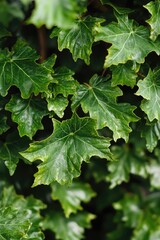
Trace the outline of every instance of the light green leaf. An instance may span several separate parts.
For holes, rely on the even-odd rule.
[[[112,86],[122,85],[123,87],[123,85],[130,86],[132,89],[135,86],[136,82],[137,75],[134,69],[132,69],[133,67],[133,63],[129,62],[125,63],[127,64],[120,64],[117,66],[111,66],[112,76],[112,81],[111,79],[112,83],[111,82]]]
[[[115,142],[119,138],[124,138],[127,142],[128,138],[128,134],[132,131],[128,124],[133,121],[134,122],[138,120],[138,117],[133,113],[134,107],[127,103],[117,103],[116,98],[122,94],[121,90],[117,87],[112,87],[111,82],[106,79],[108,78],[104,78],[94,75],[91,79],[88,85],[82,85],[78,88],[77,93],[73,98],[72,108],[74,109],[81,105],[83,110],[85,113],[89,112],[91,118],[97,120],[97,124],[99,129],[103,128],[103,127],[107,126],[113,131],[113,135]]]
[[[46,99],[48,103],[48,110],[50,111],[54,111],[57,116],[61,118],[64,116],[64,111],[68,105],[68,101],[66,97],[65,99],[65,97],[61,95],[58,95],[54,98],[46,98]]]
[[[158,142],[159,139],[160,141],[160,122],[147,122],[145,126],[142,129],[142,137],[144,137],[146,141],[146,146],[148,150],[148,151],[152,152],[156,146]]]
[[[108,50],[108,54],[105,61],[105,66],[106,68],[111,66],[112,65],[117,65],[121,63],[123,64],[130,60],[134,61],[138,63],[142,63],[145,61],[145,57],[152,51],[156,51],[156,47],[149,37],[149,30],[143,26],[139,26],[132,20],[128,19],[128,15],[122,14],[115,13],[118,22],[113,22],[109,24],[106,26],[96,27],[95,29],[97,33],[96,34],[95,38],[96,42],[101,40],[112,44],[112,45]]]
[[[148,165],[147,167],[147,171],[150,177],[150,181],[151,187],[155,189],[159,189],[160,187],[160,177],[159,179],[160,173],[160,162],[158,161],[156,161],[152,159]]]
[[[72,185],[68,186],[63,186],[55,182],[51,184],[52,193],[51,195],[53,200],[59,200],[61,204],[64,211],[66,217],[69,217],[71,213],[77,213],[78,210],[82,210],[81,202],[85,202],[86,203],[90,201],[92,197],[93,197],[96,195],[91,188],[89,184],[81,182],[73,182]]]
[[[17,195],[16,194],[13,188],[14,187],[6,187],[8,188],[4,188],[0,195],[0,238],[6,240],[10,239],[14,240],[21,239],[23,240],[28,239],[35,239],[35,238],[32,237],[38,236],[36,239],[39,240],[45,239],[44,238],[44,236],[40,229],[40,223],[42,219],[40,215],[40,210],[45,208],[45,206],[41,201],[31,197],[25,199],[21,196]]]
[[[124,182],[128,182],[130,177],[130,174],[133,174],[138,175],[143,177],[147,177],[147,167],[145,164],[145,159],[138,153],[133,149],[130,149],[128,145],[123,145],[125,146],[113,146],[112,148],[112,152],[115,157],[117,160],[110,163],[109,162],[108,169],[110,173],[106,178],[111,184],[110,187],[113,188],[117,185],[121,184],[124,180]]]
[[[85,228],[89,228],[91,227],[91,223],[90,222],[96,217],[92,214],[88,213],[85,212],[74,215],[69,218],[65,218],[63,214],[61,212],[55,211],[53,211],[53,210],[49,212],[44,221],[43,226],[44,229],[49,229],[56,234],[56,239],[67,240],[79,240],[84,238],[84,232]]]
[[[57,26],[64,29],[68,28],[72,28],[74,26],[74,22],[83,11],[85,11],[86,7],[86,1],[84,0],[80,1],[76,0],[75,1],[71,0],[46,0],[48,1],[40,0],[35,0],[35,9],[34,9],[30,18],[27,22],[36,25],[34,26],[40,27],[45,24],[47,28],[52,28],[53,26]]]
[[[17,86],[20,90],[23,98],[27,98],[29,97],[32,92],[36,95],[37,95],[41,92],[47,90],[47,87],[52,78],[51,79],[50,71],[41,65],[34,62],[38,59],[38,56],[35,51],[24,42],[20,40],[16,42],[10,53],[7,49],[3,50],[0,50],[0,93],[2,96],[6,96],[7,94],[8,89],[13,85]]]
[[[35,181],[33,185],[34,186],[41,184],[49,184],[55,180],[61,184],[70,184],[73,178],[80,176],[80,170],[82,162],[84,161],[88,162],[91,156],[98,156],[102,158],[112,159],[112,156],[109,150],[109,140],[98,135],[95,129],[95,123],[93,119],[87,118],[79,118],[76,114],[70,119],[66,120],[61,123],[55,120],[54,121],[54,131],[52,135],[45,140],[33,143],[25,152],[20,154],[27,159],[32,162],[39,159],[43,162],[38,165],[38,171],[35,175]]]
[[[145,21],[150,24],[151,28],[151,39],[156,40],[157,37],[160,33],[160,27],[159,23],[160,19],[160,1],[158,0],[153,1],[155,2],[151,1],[147,4],[143,6],[148,10],[151,15],[151,17],[149,20]]]
[[[26,137],[20,138],[17,133],[14,132],[14,133],[7,135],[6,141],[4,142],[0,142],[0,160],[2,160],[6,163],[5,164],[9,170],[10,175],[13,175],[15,171],[17,165],[19,161],[19,159],[22,159],[22,156],[18,153],[21,151],[25,150],[28,145],[28,140]]]
[[[38,99],[31,98],[26,100],[27,99],[23,99],[18,95],[20,94],[14,94],[11,99],[7,104],[5,108],[5,109],[10,111],[11,113],[12,111],[12,120],[18,124],[18,127],[19,133],[21,137],[27,135],[31,140],[37,130],[42,130],[43,128],[41,121],[44,116],[48,114],[46,103],[46,102],[41,99],[36,98]]]
[[[1,110],[0,115],[0,134],[2,134],[2,133],[7,131],[9,128],[8,124],[6,123],[7,119],[7,118]]]
[[[92,52],[92,45],[94,41],[94,27],[99,25],[104,20],[95,18],[89,16],[82,20],[78,20],[73,28],[68,30],[64,30],[62,29],[58,30],[56,29],[52,31],[51,37],[59,36],[58,37],[58,47],[61,52],[64,48],[68,48],[72,54],[73,56],[74,61],[75,61],[79,58],[85,61],[85,63],[89,65],[90,61],[90,55]]]
[[[139,88],[136,94],[141,96],[145,99],[142,102],[141,106],[142,110],[146,113],[150,121],[152,121],[156,118],[159,122],[160,120],[160,79],[160,68],[155,68],[152,72],[151,68],[148,73],[147,77],[142,80],[139,81],[137,85]]]

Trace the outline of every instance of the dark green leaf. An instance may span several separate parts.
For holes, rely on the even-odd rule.
[[[18,127],[19,133],[21,137],[25,135],[32,139],[37,130],[43,129],[43,125],[42,125],[41,121],[44,116],[48,114],[47,109],[46,102],[41,99],[36,98],[38,99],[31,98],[26,100],[27,99],[22,99],[18,94],[14,94],[9,102],[6,106],[5,109],[11,111],[12,113],[12,120],[18,124]]]
[[[8,124],[6,123],[7,119],[7,118],[1,110],[0,115],[0,134],[2,134],[2,133],[7,131],[9,128]]]
[[[29,149],[20,154],[27,159],[32,162],[39,159],[43,162],[38,166],[38,171],[35,175],[35,179],[34,186],[41,184],[49,184],[55,180],[61,184],[67,184],[71,183],[73,178],[80,176],[80,170],[82,162],[84,161],[88,162],[90,157],[95,155],[103,158],[112,159],[112,156],[109,150],[109,140],[99,136],[95,129],[95,124],[94,120],[87,118],[80,118],[76,115],[73,115],[73,117],[61,123],[55,120],[54,121],[54,131],[52,135],[48,138],[42,141],[36,142],[30,145]]]
[[[0,73],[1,71],[0,78],[0,93],[2,96],[6,96],[9,88],[13,85],[17,86],[20,90],[23,98],[28,98],[32,92],[36,95],[46,90],[48,85],[51,80],[50,71],[45,68],[39,64],[35,63],[35,60],[39,59],[38,58],[38,56],[34,50],[28,46],[25,42],[21,41],[17,41],[13,48],[11,52],[10,52],[6,49],[0,51]]]
[[[82,20],[77,21],[75,25],[72,29],[66,30],[61,30],[63,29],[58,30],[56,29],[52,31],[51,37],[59,36],[58,37],[58,47],[61,52],[64,48],[68,48],[72,54],[73,56],[74,61],[77,61],[78,58],[83,59],[88,66],[90,62],[90,55],[92,52],[92,45],[94,41],[94,27],[99,25],[102,22],[104,22],[100,19],[94,18],[90,16]]]
[[[64,111],[66,108],[68,104],[68,101],[66,97],[65,99],[65,97],[61,95],[58,95],[54,98],[48,98],[50,97],[46,98],[46,99],[48,103],[48,110],[50,111],[54,111],[57,116],[61,118],[64,116]]]
[[[20,138],[17,133],[13,133],[9,135],[8,135],[5,142],[4,143],[0,142],[0,159],[4,161],[6,166],[8,167],[11,176],[12,175],[13,175],[17,165],[19,161],[19,159],[22,159],[22,157],[19,153],[19,152],[25,150],[28,145],[28,139],[24,137],[25,138]]]
[[[99,129],[107,126],[113,131],[113,135],[115,142],[119,138],[124,138],[127,142],[128,138],[128,134],[132,131],[128,124],[132,121],[137,121],[138,117],[133,113],[134,107],[129,104],[125,103],[117,103],[116,98],[122,94],[121,90],[117,87],[112,87],[111,82],[104,78],[94,75],[91,79],[88,85],[81,85],[78,89],[77,94],[73,97],[73,101],[72,108],[74,109],[80,105],[85,113],[89,112],[91,118],[96,119]]]

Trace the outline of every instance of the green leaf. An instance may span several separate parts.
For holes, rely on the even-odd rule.
[[[142,137],[144,137],[146,141],[146,146],[148,150],[148,151],[152,152],[157,145],[158,141],[159,139],[160,141],[160,122],[147,122],[145,126],[143,127],[142,132]]]
[[[108,169],[110,173],[106,178],[111,184],[110,187],[113,188],[117,185],[121,184],[124,180],[124,182],[128,182],[130,177],[130,174],[133,174],[138,175],[143,177],[147,177],[147,167],[145,164],[146,159],[143,158],[143,155],[133,149],[130,149],[128,145],[123,145],[125,146],[113,146],[112,148],[112,152],[115,157],[118,160],[116,161],[110,162],[108,166]]]
[[[149,173],[151,187],[154,189],[159,189],[160,187],[160,177],[159,179],[160,171],[160,163],[159,161],[155,161],[153,158],[148,165],[147,168],[148,175]]]
[[[136,94],[141,96],[145,99],[142,102],[141,106],[142,110],[146,113],[150,121],[152,121],[156,118],[159,122],[160,120],[160,79],[159,81],[160,75],[160,68],[155,68],[153,71],[150,69],[147,76],[142,80],[139,81],[137,85],[139,88]]]
[[[72,95],[74,94],[76,90],[78,85],[79,85],[78,83],[73,77],[74,72],[69,69],[66,67],[60,67],[62,68],[57,68],[52,76],[53,76],[53,82],[55,82],[51,84],[50,90],[51,92],[54,96],[55,97],[60,94],[61,94],[65,97],[68,97],[68,95]]]
[[[158,0],[153,1],[155,2],[151,1],[147,4],[143,6],[148,10],[151,15],[151,17],[149,20],[145,21],[150,24],[151,28],[151,39],[156,40],[157,37],[160,33],[160,28],[159,24],[160,18],[160,1]]]
[[[35,51],[24,42],[20,40],[16,42],[10,53],[7,49],[4,50],[0,50],[0,73],[1,71],[0,78],[0,93],[2,96],[6,96],[9,88],[14,85],[18,87],[20,89],[22,97],[24,98],[28,98],[32,92],[36,95],[46,90],[48,85],[51,80],[50,71],[45,68],[41,65],[34,62],[38,59],[38,56]]]
[[[1,23],[0,25],[0,39],[6,37],[11,36],[11,34]]]
[[[16,18],[21,20],[24,19],[24,14],[20,7],[20,6],[16,1],[11,3],[9,3],[5,0],[1,0],[0,3],[1,4],[0,11],[0,24],[1,22],[4,26],[8,26],[11,21]]]
[[[64,48],[68,48],[72,54],[73,56],[74,61],[75,61],[79,58],[85,61],[85,63],[89,65],[90,61],[90,55],[92,52],[92,45],[94,41],[94,27],[99,25],[103,20],[95,18],[89,16],[82,20],[78,20],[75,25],[72,29],[64,30],[62,29],[58,30],[56,29],[52,31],[51,37],[59,36],[58,37],[58,47],[61,52]]]
[[[78,210],[82,210],[81,202],[85,202],[86,203],[90,201],[92,197],[93,197],[96,195],[91,188],[89,184],[80,182],[73,182],[71,186],[63,186],[55,182],[51,184],[52,193],[51,195],[53,200],[59,200],[61,204],[64,211],[66,217],[69,217],[71,213],[77,213]]]
[[[20,94],[14,94],[11,99],[7,104],[5,108],[5,109],[10,111],[11,113],[12,111],[12,120],[18,124],[18,127],[19,133],[21,137],[27,135],[31,140],[37,130],[42,130],[43,128],[41,121],[44,116],[48,114],[46,103],[46,102],[41,99],[29,98],[31,99],[23,99],[18,95]]]
[[[75,214],[77,215],[72,216],[69,218],[65,218],[63,214],[60,212],[54,210],[53,212],[53,210],[49,212],[44,221],[43,226],[44,229],[49,229],[56,234],[56,239],[67,240],[79,240],[84,238],[84,229],[86,228],[90,228],[91,226],[90,222],[96,217],[92,214],[86,213],[86,212]]]
[[[9,170],[10,175],[13,175],[15,171],[17,165],[19,161],[19,159],[22,159],[22,156],[18,153],[21,151],[25,150],[28,145],[28,140],[26,137],[20,138],[17,133],[14,132],[14,133],[7,135],[6,141],[3,143],[4,142],[0,142],[0,159],[4,161],[5,163],[5,164]]]
[[[130,86],[132,89],[135,86],[136,82],[137,75],[134,69],[133,68],[133,64],[130,62],[125,63],[127,64],[120,64],[117,66],[111,66],[112,76],[112,81],[111,79],[112,83],[112,86],[122,85],[123,87],[123,85]]]
[[[108,50],[108,54],[105,61],[105,65],[104,65],[106,68],[111,66],[112,65],[117,65],[121,63],[125,63],[129,60],[136,61],[134,62],[140,63],[144,63],[145,59],[145,58],[150,52],[155,51],[156,51],[156,47],[149,37],[149,33],[148,29],[141,25],[142,26],[137,26],[137,24],[132,20],[128,19],[128,16],[124,14],[119,15],[118,13],[115,13],[116,19],[117,17],[118,22],[113,22],[109,24],[106,26],[96,27],[95,29],[97,33],[96,34],[95,40],[98,41],[102,40],[108,43],[111,43],[112,45]]]
[[[45,206],[41,201],[36,199],[32,197],[25,199],[21,196],[17,195],[16,194],[13,188],[14,187],[6,187],[8,188],[4,188],[0,195],[0,239],[4,239],[6,240],[10,239],[15,240],[20,239],[24,240],[27,239],[31,239],[33,240],[35,236],[38,236],[37,240],[41,240],[44,239],[44,236],[40,229],[40,223],[42,220],[40,214],[40,210],[45,208]],[[33,231],[34,229],[34,233],[33,235]]]
[[[7,119],[7,118],[1,110],[0,115],[0,134],[1,134],[7,131],[9,128],[8,124],[6,123]]]
[[[36,25],[34,26],[40,27],[45,24],[47,28],[52,28],[53,26],[57,26],[64,29],[68,28],[72,28],[74,26],[74,22],[83,11],[85,11],[86,4],[85,0],[80,1],[76,0],[75,1],[71,0],[49,0],[45,1],[41,0],[35,0],[35,9],[34,9],[30,18],[27,22]]]
[[[130,129],[129,124],[132,120],[134,122],[138,120],[138,117],[133,113],[134,107],[127,103],[117,103],[116,98],[122,94],[121,90],[117,87],[112,87],[110,82],[107,78],[103,78],[95,75],[91,79],[88,85],[82,85],[78,88],[77,93],[73,98],[72,108],[74,109],[81,105],[83,110],[85,113],[89,112],[91,118],[97,120],[98,129],[108,126],[113,132],[113,137],[115,141],[119,138],[124,138],[127,142],[128,138],[128,135],[131,131],[131,127]]]
[[[71,183],[73,178],[80,176],[80,170],[82,162],[84,161],[88,162],[90,157],[95,155],[103,158],[112,159],[112,156],[108,148],[109,146],[109,140],[99,136],[95,129],[95,123],[93,119],[87,118],[79,118],[76,114],[70,119],[66,120],[61,123],[56,120],[53,120],[54,124],[54,131],[52,135],[46,139],[42,141],[36,142],[30,145],[29,149],[20,154],[27,159],[32,162],[39,159],[43,162],[38,165],[38,171],[35,175],[35,181],[33,185],[34,186],[41,184],[49,184],[55,180],[61,184],[67,184]]]
[[[50,111],[54,111],[57,116],[61,118],[64,116],[64,111],[68,105],[68,101],[67,98],[66,98],[61,95],[58,95],[54,98],[46,98],[46,99],[48,103],[48,110]]]

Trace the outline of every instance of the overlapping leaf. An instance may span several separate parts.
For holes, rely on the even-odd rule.
[[[40,213],[40,210],[45,208],[45,206],[41,201],[36,199],[32,197],[25,199],[21,196],[16,195],[15,191],[14,191],[13,187],[4,188],[3,192],[1,192],[0,197],[0,238],[4,240],[11,239],[15,240],[20,239],[35,239],[40,240],[44,239],[44,236],[40,228],[41,217],[39,211]]]
[[[44,221],[43,226],[44,229],[49,229],[56,234],[56,239],[65,240],[79,240],[84,238],[84,232],[85,228],[89,228],[91,227],[91,223],[90,222],[96,217],[92,214],[88,213],[85,212],[76,214],[77,215],[72,216],[69,218],[65,218],[63,214],[60,212],[54,210],[53,212],[53,210],[49,212]]]
[[[152,15],[150,19],[146,21],[150,24],[151,28],[151,37],[154,41],[160,33],[160,27],[159,23],[160,19],[160,1],[158,0],[154,0],[156,1],[151,1],[147,4],[143,6],[148,10],[151,15]]]
[[[149,151],[152,152],[157,145],[158,141],[159,139],[160,141],[160,122],[147,122],[145,126],[142,129],[142,137],[144,137],[146,141],[146,146]]]
[[[98,128],[102,128],[108,126],[113,132],[114,141],[120,138],[124,138],[127,142],[128,138],[128,134],[132,131],[128,124],[133,121],[133,122],[138,120],[138,118],[132,111],[136,108],[126,103],[117,103],[116,98],[121,95],[121,90],[117,87],[111,87],[111,83],[105,78],[99,77],[95,74],[91,79],[88,85],[82,85],[78,88],[77,93],[73,98],[73,102],[72,107],[74,109],[80,105],[85,113],[89,112],[91,118],[96,119],[97,121]]]
[[[71,183],[72,179],[80,175],[80,170],[82,162],[85,161],[87,162],[91,156],[98,156],[102,158],[112,159],[112,156],[109,150],[109,143],[108,139],[99,136],[95,129],[95,121],[89,118],[80,118],[76,115],[73,115],[73,117],[61,123],[55,120],[54,121],[54,131],[52,135],[48,138],[42,141],[36,142],[30,145],[30,147],[24,152],[20,154],[27,159],[32,162],[39,159],[43,162],[38,165],[38,171],[35,175],[35,179],[34,186],[41,184],[49,184],[54,181],[64,184]]]
[[[112,86],[123,85],[129,86],[133,88],[135,85],[137,76],[136,72],[133,68],[133,64],[130,62],[129,62],[125,64],[120,64],[117,66],[111,66],[112,74]]]
[[[116,161],[109,163],[108,168],[108,169],[110,173],[107,177],[107,180],[111,183],[110,187],[112,188],[122,183],[123,181],[128,182],[131,174],[140,175],[138,176],[146,177],[147,175],[147,165],[145,165],[145,160],[147,160],[143,158],[140,153],[135,151],[134,149],[129,149],[129,146],[127,145],[122,146],[124,147],[117,146],[113,147],[112,150],[113,153],[117,161]]]
[[[38,59],[38,57],[35,51],[31,48],[24,42],[20,40],[21,41],[17,41],[13,48],[11,52],[10,53],[7,49],[3,50],[0,50],[0,93],[2,96],[6,96],[9,88],[14,85],[18,87],[20,89],[22,97],[24,98],[28,98],[32,92],[36,95],[40,92],[46,91],[48,85],[51,80],[50,71],[41,65],[34,62]]]
[[[91,198],[95,196],[95,191],[94,193],[90,186],[91,185],[81,182],[73,182],[71,186],[63,186],[57,183],[52,183],[51,185],[52,193],[51,197],[52,195],[53,200],[59,200],[61,204],[64,211],[66,217],[69,217],[71,213],[75,213],[79,210],[82,210],[81,202],[88,202],[92,199]]]
[[[129,59],[138,63],[142,63],[145,61],[145,57],[151,52],[154,51],[158,51],[156,47],[149,37],[149,33],[148,29],[143,26],[139,26],[132,20],[128,19],[128,16],[125,14],[120,14],[116,13],[115,15],[116,17],[118,22],[113,22],[109,24],[106,26],[97,27],[95,28],[97,33],[95,37],[96,42],[101,40],[112,44],[112,45],[108,50],[108,54],[105,61],[105,66],[106,68],[111,66],[112,65],[117,65],[121,63],[126,63]]]
[[[90,64],[90,55],[92,52],[92,45],[94,41],[94,27],[99,25],[102,21],[101,19],[94,18],[90,16],[89,16],[82,20],[78,20],[73,28],[68,30],[56,29],[52,31],[51,37],[59,36],[58,37],[58,47],[61,52],[64,48],[68,48],[72,54],[73,56],[74,61],[75,61],[79,58],[84,60],[86,64]]]
[[[155,68],[152,72],[151,68],[148,73],[147,77],[142,80],[139,81],[137,85],[138,85],[139,88],[136,94],[141,96],[145,99],[142,102],[141,106],[142,110],[146,113],[150,121],[152,121],[156,118],[159,122],[160,120],[160,68]]]
[[[9,102],[6,106],[5,109],[11,111],[12,113],[12,120],[18,124],[18,127],[19,133],[21,137],[25,135],[32,139],[37,130],[41,129],[42,131],[43,127],[41,121],[44,116],[48,114],[47,109],[46,102],[41,99],[36,99],[32,98],[28,99],[22,99],[18,94],[14,94]]]
[[[6,123],[7,119],[7,118],[2,111],[1,113],[0,111],[0,134],[2,134],[2,133],[7,131],[9,128],[8,124]]]
[[[30,18],[28,22],[33,24],[38,27],[40,27],[45,24],[47,28],[52,28],[53,26],[57,26],[63,28],[72,28],[74,24],[75,19],[79,16],[81,12],[85,11],[86,4],[85,0],[80,1],[76,0],[75,1],[71,0],[50,0],[46,1],[40,0],[35,0],[35,9],[34,9]]]
[[[28,145],[28,140],[26,137],[20,138],[17,133],[14,132],[14,133],[8,135],[5,142],[0,142],[0,160],[3,160],[8,169],[9,169],[10,175],[13,175],[15,171],[17,165],[19,161],[19,159],[22,159],[22,156],[18,153],[21,151],[25,150]]]

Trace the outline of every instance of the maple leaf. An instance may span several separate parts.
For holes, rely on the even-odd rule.
[[[58,37],[58,47],[61,52],[64,48],[68,48],[72,54],[73,56],[74,61],[77,61],[78,58],[83,59],[88,66],[90,62],[90,55],[92,52],[92,45],[94,41],[94,27],[99,25],[104,20],[95,18],[89,16],[82,20],[78,20],[73,28],[71,29],[66,30],[62,29],[54,29],[51,35],[51,37],[59,36]]]
[[[72,109],[75,110],[80,104],[85,113],[89,112],[90,117],[97,120],[98,129],[108,126],[113,132],[114,141],[120,138],[124,138],[127,142],[128,138],[128,134],[132,131],[128,124],[132,121],[137,121],[138,117],[133,113],[134,107],[127,103],[117,103],[116,98],[121,95],[121,90],[117,87],[112,87],[110,82],[107,78],[103,78],[95,75],[90,79],[89,85],[80,85],[75,96],[73,96]]]
[[[8,90],[12,85],[16,86],[20,89],[22,97],[24,98],[28,98],[32,92],[36,95],[40,93],[47,90],[47,87],[50,82],[52,78],[51,79],[50,71],[41,65],[34,62],[38,59],[38,56],[35,51],[30,47],[23,41],[20,40],[16,42],[16,43],[13,47],[11,52],[10,53],[7,49],[1,50],[0,51],[0,93],[3,97],[7,95]]]
[[[43,128],[41,121],[44,116],[48,114],[46,103],[46,102],[41,99],[36,99],[32,98],[28,99],[23,99],[18,95],[20,94],[14,94],[9,102],[6,104],[5,109],[11,111],[12,113],[12,120],[18,124],[18,129],[21,137],[25,135],[32,139],[32,137],[36,132],[38,130],[42,130]]]
[[[145,57],[151,52],[153,51],[157,51],[157,47],[154,44],[149,37],[149,30],[143,26],[139,26],[132,20],[128,19],[128,16],[125,14],[121,14],[115,13],[118,22],[113,22],[107,25],[108,26],[95,27],[96,33],[95,38],[96,42],[101,40],[112,44],[112,45],[108,50],[108,54],[105,61],[105,66],[106,68],[111,66],[112,65],[117,65],[120,63],[126,63],[129,59],[138,63],[142,63],[145,61]]]
[[[33,11],[31,16],[27,22],[33,24],[38,27],[40,27],[45,24],[47,28],[52,28],[53,26],[57,26],[63,28],[71,28],[74,26],[74,22],[78,17],[81,12],[85,11],[86,7],[86,3],[84,0],[80,1],[74,0],[76,1],[68,0],[49,0],[45,1],[41,0],[35,0],[35,7]]]
[[[150,24],[151,28],[151,39],[156,40],[157,37],[160,33],[160,27],[159,23],[160,19],[160,1],[158,0],[153,1],[155,2],[151,1],[147,4],[143,6],[148,10],[151,15],[152,15],[150,19],[146,21],[146,22]]]
[[[75,213],[79,210],[81,210],[83,209],[80,203],[82,201],[86,203],[90,201],[92,197],[93,197],[96,195],[91,188],[90,185],[82,182],[73,182],[71,186],[67,186],[61,185],[55,182],[51,184],[52,193],[51,194],[53,200],[59,200],[61,204],[63,209],[66,217],[69,217],[71,213]]]
[[[33,185],[34,186],[41,184],[49,184],[55,180],[61,184],[67,184],[71,183],[72,179],[79,176],[81,167],[82,161],[89,161],[90,156],[97,156],[111,160],[112,156],[109,150],[109,140],[98,135],[95,129],[95,121],[89,118],[80,118],[76,115],[73,115],[72,119],[66,120],[61,123],[59,121],[53,120],[54,124],[54,131],[52,135],[45,140],[33,143],[27,150],[20,154],[27,159],[32,162],[39,159],[43,162],[38,165],[38,171],[35,175],[35,181]]]
[[[57,239],[66,240],[79,240],[84,238],[84,232],[85,228],[91,228],[91,219],[92,221],[95,217],[93,214],[85,212],[74,215],[69,218],[65,218],[65,217],[60,211],[52,210],[47,214],[47,215],[43,223],[43,228],[45,229],[49,229],[53,232],[55,233]]]
[[[145,99],[142,100],[141,106],[142,110],[146,113],[150,121],[152,121],[156,118],[159,122],[160,120],[160,79],[160,68],[155,68],[153,71],[150,69],[147,76],[142,80],[138,80],[140,81],[136,84],[139,88],[136,94],[141,96]]]

